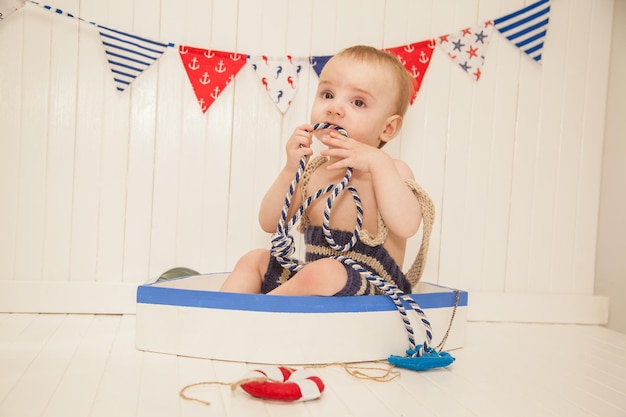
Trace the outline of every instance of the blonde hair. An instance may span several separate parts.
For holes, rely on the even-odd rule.
[[[364,62],[381,64],[392,70],[395,79],[397,90],[396,105],[395,112],[403,118],[408,108],[415,89],[414,80],[400,61],[388,52],[374,47],[363,45],[356,45],[342,50],[334,56],[343,57],[349,57]]]

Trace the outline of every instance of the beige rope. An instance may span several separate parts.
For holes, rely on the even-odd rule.
[[[358,379],[380,382],[389,382],[400,376],[400,372],[392,365],[384,361],[375,361],[371,363],[376,363],[381,365],[385,365],[383,368],[379,367],[341,363],[334,363],[315,365],[310,365],[304,367],[306,368],[324,368],[334,366],[338,366],[342,368],[350,375]],[[364,371],[377,373],[382,371],[382,375],[372,375],[365,372]]]
[[[304,366],[305,369],[319,369],[334,366],[338,366],[344,369],[350,375],[358,379],[367,380],[378,382],[389,382],[400,376],[400,372],[391,365],[382,361],[371,362],[386,365],[385,367],[380,367],[357,365],[342,363],[334,363]],[[284,382],[265,377],[255,377],[253,378],[244,378],[232,383],[217,381],[206,381],[189,384],[183,387],[179,392],[179,396],[181,399],[200,403],[206,406],[210,406],[211,402],[186,394],[188,390],[199,386],[212,385],[229,386],[232,392],[242,385],[251,382],[269,382],[282,383]],[[368,374],[368,372],[379,373],[383,373],[379,375]]]
[[[186,394],[186,391],[192,388],[205,385],[213,385],[230,386],[231,391],[235,391],[238,387],[244,384],[251,382],[272,382],[283,383],[283,381],[279,381],[266,377],[256,377],[252,378],[244,378],[233,383],[229,383],[218,381],[206,381],[189,384],[182,388],[179,392],[179,397],[185,400],[193,401],[209,406],[212,404],[208,401],[202,400],[195,397],[191,397]]]
[[[430,236],[432,232],[435,216],[435,207],[430,197],[416,182],[412,181],[406,180],[407,185],[412,189],[414,194],[418,200],[421,209],[422,215],[423,228],[422,239],[418,253],[413,263],[409,269],[406,275],[412,287],[416,286],[420,280],[424,270],[425,262],[428,253]]]

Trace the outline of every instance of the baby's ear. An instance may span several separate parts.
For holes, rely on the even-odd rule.
[[[380,138],[382,142],[388,142],[394,138],[399,132],[401,128],[403,119],[400,115],[393,115],[386,120],[384,128]]]

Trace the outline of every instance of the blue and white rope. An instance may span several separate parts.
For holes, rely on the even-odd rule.
[[[293,195],[305,169],[307,158],[303,156],[295,176],[289,187],[276,231],[271,240],[271,253],[283,267],[295,272],[303,268],[304,264],[298,260],[291,257],[295,251],[294,240],[289,231],[301,217],[306,209],[311,203],[325,194],[331,192],[326,202],[326,206],[324,211],[323,230],[327,242],[335,251],[344,252],[350,250],[356,242],[362,225],[363,212],[357,190],[353,187],[348,185],[352,175],[352,168],[348,168],[344,177],[340,183],[331,185],[319,190],[305,200],[287,223],[287,217]],[[429,346],[432,340],[432,328],[424,312],[414,300],[403,292],[396,286],[367,270],[352,259],[344,256],[339,255],[332,257],[349,266],[361,274],[373,285],[392,299],[400,315],[408,335],[410,349],[416,352],[414,356],[418,357],[430,349]],[[333,239],[330,227],[330,213],[334,201],[344,189],[351,192],[357,208],[357,220],[355,230],[350,241],[344,245],[338,245]],[[416,312],[425,328],[426,340],[417,350],[412,326],[407,314],[404,302]],[[318,123],[312,126],[314,130],[325,129],[334,129],[348,138],[347,132],[341,127],[325,123]]]

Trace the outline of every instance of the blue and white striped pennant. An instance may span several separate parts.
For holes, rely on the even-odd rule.
[[[494,25],[505,37],[538,63],[541,62],[544,39],[546,36],[549,19],[550,5],[550,0],[541,0],[510,14],[494,20]]]
[[[168,44],[151,40],[97,25],[106,54],[118,91],[124,91],[139,75],[159,58],[165,52],[168,47],[174,47],[172,43]]]

